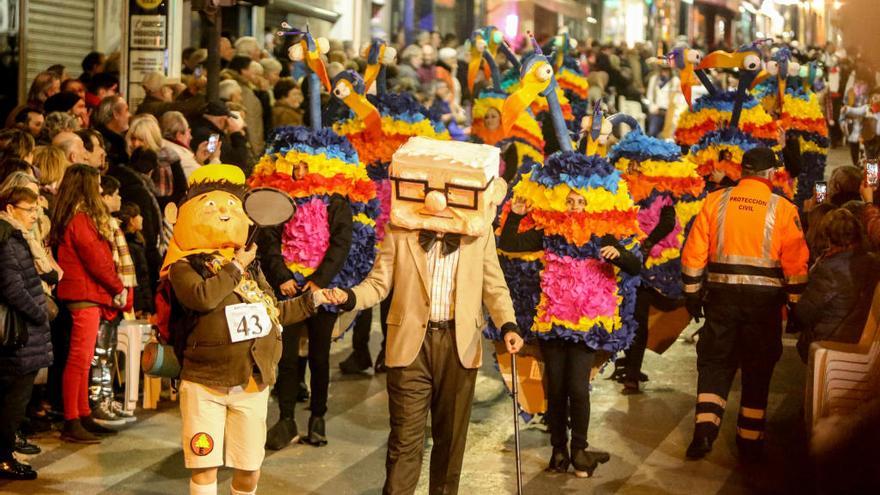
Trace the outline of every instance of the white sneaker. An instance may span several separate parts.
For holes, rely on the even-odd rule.
[[[110,402],[111,406],[110,408],[114,415],[120,418],[126,422],[133,422],[137,420],[136,416],[135,416],[133,411],[129,411],[125,410],[123,406],[120,402],[114,400]]]
[[[104,401],[97,404],[95,408],[93,406],[91,415],[95,422],[102,426],[117,426],[122,425],[127,421],[113,413],[107,401]]]

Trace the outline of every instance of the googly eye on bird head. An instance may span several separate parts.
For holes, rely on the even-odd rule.
[[[340,99],[344,99],[348,97],[351,93],[351,88],[350,84],[346,81],[340,81],[336,83],[333,92],[334,96]]]
[[[552,66],[548,64],[544,63],[544,64],[536,69],[536,76],[539,81],[544,82],[550,81],[554,74]]]
[[[690,64],[694,65],[698,65],[702,60],[703,56],[701,52],[697,50],[691,49],[687,49],[685,55],[686,61]]]
[[[774,60],[770,60],[765,63],[765,69],[768,74],[772,76],[777,76],[779,73],[779,63]]]
[[[301,43],[298,43],[291,46],[288,50],[288,55],[291,61],[300,62],[304,60],[304,52],[303,47]]]
[[[788,72],[788,76],[796,77],[801,75],[801,65],[797,62],[793,61],[789,63]]]
[[[397,55],[397,50],[393,47],[387,45],[383,53],[382,60],[383,64],[388,65],[393,64],[395,60]]]
[[[760,69],[762,65],[762,62],[760,56],[756,54],[747,54],[743,59],[741,67],[748,71],[756,71]]]
[[[320,54],[327,54],[330,49],[330,44],[328,38],[320,37],[315,40],[315,42],[318,50]]]

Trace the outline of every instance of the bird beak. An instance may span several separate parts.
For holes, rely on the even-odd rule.
[[[785,92],[786,92],[787,82],[787,75],[785,76],[781,76],[778,81],[778,107],[781,109],[783,105]]]
[[[308,53],[306,62],[310,68],[318,77],[326,91],[332,92],[332,88],[330,80],[324,64],[320,57],[319,51],[315,50],[306,52]]]
[[[744,56],[742,53],[721,51],[720,50],[711,53],[705,56],[697,68],[701,70],[711,68],[739,68],[743,60]]]
[[[365,88],[368,90],[377,79],[381,69],[381,63],[377,61],[376,63],[367,65],[365,69],[364,76],[364,80]]]
[[[758,85],[763,82],[770,77],[770,73],[769,73],[765,70],[762,69],[759,73],[755,78],[755,79],[752,83],[750,89],[753,89]]]

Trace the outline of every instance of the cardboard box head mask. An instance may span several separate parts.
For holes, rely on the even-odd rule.
[[[497,205],[503,200],[507,186],[499,176],[500,157],[498,148],[488,145],[434,140],[422,137],[413,137],[394,153],[390,168],[391,188],[391,225],[409,229],[420,229],[474,236],[480,236],[490,232]]]

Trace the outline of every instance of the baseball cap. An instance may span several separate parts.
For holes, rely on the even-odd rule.
[[[179,79],[166,77],[162,72],[156,71],[147,74],[144,78],[141,84],[148,92],[155,92],[161,90],[162,87],[180,83]]]
[[[742,165],[743,169],[752,170],[750,171],[758,172],[779,166],[776,154],[772,149],[765,147],[757,147],[759,148],[754,148],[744,153],[742,161]]]

